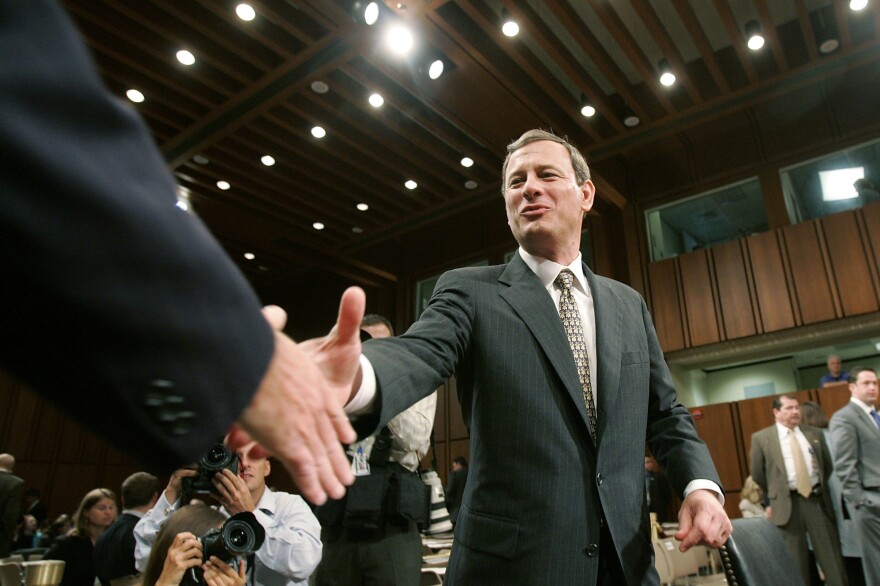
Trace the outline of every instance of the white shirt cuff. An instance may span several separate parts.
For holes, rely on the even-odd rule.
[[[362,380],[361,385],[354,397],[345,405],[344,412],[351,417],[355,417],[362,415],[371,411],[376,396],[377,386],[375,374],[373,367],[367,357],[362,354],[359,359],[359,363],[362,375]]]
[[[684,493],[685,499],[690,493],[700,489],[706,489],[715,493],[720,503],[724,505],[725,501],[725,497],[719,485],[712,481],[707,479],[695,479],[686,486]]]

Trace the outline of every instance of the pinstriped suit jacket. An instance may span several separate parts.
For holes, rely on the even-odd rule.
[[[446,576],[448,584],[596,584],[601,513],[605,514],[629,584],[658,584],[648,530],[643,477],[644,444],[647,440],[680,495],[689,481],[702,477],[720,483],[706,446],[698,438],[688,411],[679,404],[644,301],[631,288],[593,274],[584,266],[595,304],[598,360],[597,369],[598,443],[589,436],[586,410],[574,361],[555,304],[536,276],[517,254],[507,265],[459,269],[441,276],[427,310],[404,336],[366,342],[363,350],[375,368],[381,396],[380,425],[455,374],[464,418],[472,436],[469,477],[455,532],[455,544]]]
[[[834,448],[835,460],[835,471],[840,479],[844,496],[848,503],[856,507],[870,503],[867,508],[880,517],[880,430],[868,415],[855,403],[851,402],[834,413],[830,421],[829,427]]]

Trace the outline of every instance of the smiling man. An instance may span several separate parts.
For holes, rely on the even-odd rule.
[[[346,410],[358,414],[359,433],[372,434],[405,408],[427,395],[454,374],[463,416],[470,432],[470,468],[444,584],[585,584],[657,584],[647,513],[643,461],[646,442],[664,468],[683,504],[679,517],[683,550],[702,542],[716,547],[725,541],[732,527],[722,507],[718,476],[705,444],[698,438],[688,410],[679,403],[644,300],[628,286],[593,274],[580,256],[583,218],[593,206],[595,191],[585,159],[568,141],[548,132],[533,129],[511,144],[502,171],[502,190],[508,223],[521,248],[506,265],[464,268],[448,272],[439,279],[432,298],[419,320],[402,336],[364,342],[338,334],[359,318],[350,308],[353,292],[343,295],[339,321],[329,336],[303,345],[341,392],[354,394]]]
[[[271,463],[264,457],[252,457],[257,451],[252,449],[253,443],[237,449],[239,464],[237,475],[226,468],[214,475],[213,482],[216,492],[211,494],[221,504],[220,511],[229,516],[242,512],[252,512],[266,531],[264,544],[255,552],[253,568],[248,567],[248,583],[264,586],[304,585],[321,560],[322,546],[318,521],[306,503],[300,496],[270,490],[266,485],[266,477],[271,473]],[[137,567],[141,572],[146,567],[152,545],[162,525],[172,512],[186,503],[181,502],[183,478],[197,476],[197,471],[188,468],[176,470],[156,505],[140,520],[135,529],[137,544],[135,554]]]

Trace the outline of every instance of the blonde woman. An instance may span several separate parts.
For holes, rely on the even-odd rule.
[[[739,505],[743,518],[760,517],[767,517],[767,513],[762,503],[763,499],[763,492],[758,484],[754,481],[752,477],[748,476],[745,481],[741,493],[741,499]]]

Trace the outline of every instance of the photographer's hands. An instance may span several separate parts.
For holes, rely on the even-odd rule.
[[[155,586],[179,586],[186,571],[191,568],[200,566],[202,562],[202,545],[195,535],[189,532],[183,532],[177,534],[168,550],[164,563],[162,572]]]
[[[237,562],[238,568],[237,572],[233,566],[224,562],[215,556],[211,556],[208,562],[205,563],[202,568],[205,583],[209,586],[245,586],[246,582],[246,562],[242,559]]]
[[[256,504],[252,495],[245,481],[239,476],[227,469],[224,469],[217,473],[212,480],[217,492],[216,496],[226,510],[231,516],[241,512],[253,512],[256,508]]]
[[[335,499],[341,498],[354,479],[341,444],[355,441],[356,435],[342,408],[351,395],[360,355],[359,328],[365,305],[364,292],[358,288],[350,288],[343,294],[337,324],[326,338],[298,345],[281,332],[286,320],[285,311],[273,306],[264,309],[264,315],[275,331],[275,353],[264,378],[251,403],[238,420],[242,429],[233,429],[229,435],[229,446],[235,451],[253,438],[286,467],[305,498],[316,504],[323,504],[329,496]]]
[[[194,468],[181,468],[174,471],[164,492],[166,500],[172,505],[178,501],[182,494],[182,479],[186,477],[194,477],[198,476],[198,471]],[[188,503],[180,503],[184,505]]]

